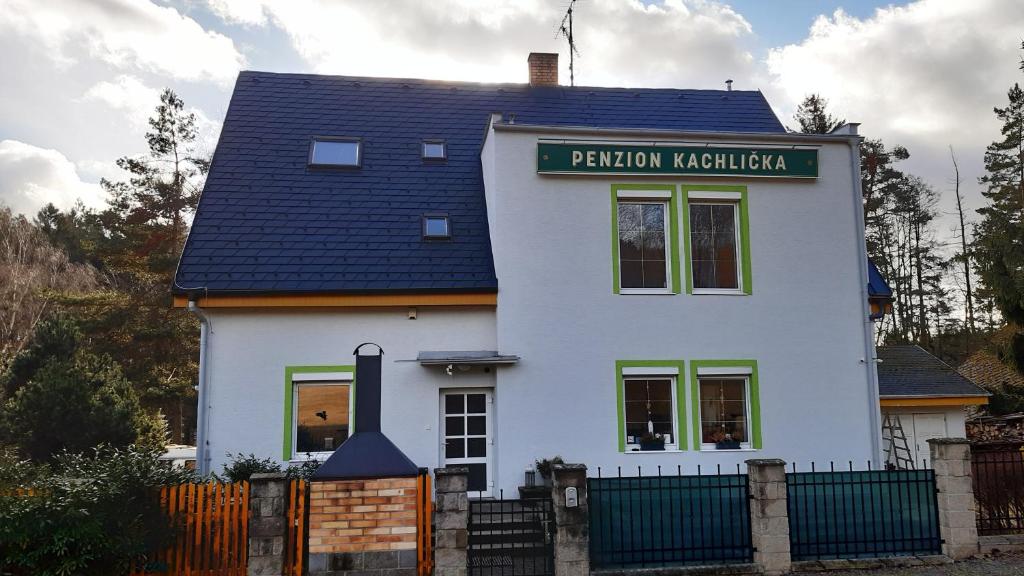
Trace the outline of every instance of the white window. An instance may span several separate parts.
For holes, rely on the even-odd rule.
[[[671,450],[677,449],[677,420],[676,376],[660,375],[638,375],[623,375],[623,390],[626,451]]]
[[[446,160],[447,156],[446,142],[442,140],[425,140],[422,144],[422,158],[425,160]]]
[[[750,377],[746,374],[707,374],[698,376],[701,448],[710,450],[719,449],[746,449],[751,447],[750,404]]]
[[[351,416],[351,390],[350,381],[294,381],[293,390],[293,457],[304,458],[307,454],[321,460],[340,446],[349,436]]]
[[[310,152],[309,165],[314,166],[357,167],[361,166],[361,142],[357,139],[331,138],[314,138]]]
[[[694,293],[736,292],[742,289],[739,220],[739,204],[735,202],[696,200],[691,198],[689,205],[689,220],[690,252],[693,289]]]
[[[617,200],[617,209],[619,285],[620,293],[638,293],[669,292],[670,264],[667,243],[669,236],[669,202],[659,200],[621,199]]]

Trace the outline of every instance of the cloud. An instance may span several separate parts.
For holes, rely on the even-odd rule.
[[[230,83],[244,64],[244,58],[236,49],[232,40],[221,34],[206,30],[194,20],[167,6],[159,6],[143,0],[104,0],[89,2],[74,0],[7,0],[0,14],[0,34],[15,34],[25,42],[38,44],[56,64],[66,68],[86,57],[100,60],[118,69],[146,71],[188,81],[212,81],[224,84]]]
[[[774,78],[768,94],[790,124],[797,103],[807,94],[817,92],[829,99],[831,109],[849,120],[863,123],[861,132],[870,137],[882,137],[888,144],[905,144],[913,155],[904,167],[924,177],[941,191],[949,191],[950,166],[948,144],[957,147],[968,189],[981,173],[983,148],[998,137],[1000,127],[991,111],[994,106],[1005,106],[1007,89],[1022,78],[1019,70],[1021,31],[1024,27],[1024,3],[1014,0],[972,0],[968,2],[921,0],[905,6],[879,9],[869,18],[859,19],[837,10],[831,17],[819,16],[805,41],[771,50],[767,65]],[[968,200],[975,207],[981,204],[980,196],[974,192]]]
[[[84,95],[84,99],[101,102],[114,109],[126,114],[134,128],[144,128],[148,127],[147,121],[159,103],[160,95],[160,90],[148,86],[136,77],[129,75],[120,75],[113,81],[101,81],[90,88]]]
[[[79,199],[89,206],[99,206],[103,204],[104,194],[99,185],[82,181],[73,163],[59,151],[39,147],[16,140],[1,140],[0,145],[0,202],[9,207],[15,212],[31,216],[47,203],[51,202],[60,208],[69,208]]]
[[[533,50],[562,52],[561,75],[568,81],[568,63],[564,40],[555,36],[566,5],[542,0],[506,0],[482,3],[471,0],[454,0],[341,3],[318,0],[208,0],[212,11],[227,22],[277,27],[285,31],[298,54],[318,73],[427,78],[458,80],[521,82],[526,80],[526,55]],[[738,13],[723,3],[700,0],[664,0],[653,4],[636,0],[593,0],[577,5],[574,35],[582,53],[577,59],[577,83],[585,85],[720,86],[728,76],[749,77],[755,61],[740,41],[753,36],[750,24]]]

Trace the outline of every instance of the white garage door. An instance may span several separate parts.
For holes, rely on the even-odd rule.
[[[915,465],[920,467],[923,461],[930,462],[929,439],[947,437],[945,414],[927,413],[916,413],[912,415],[913,427],[913,433],[908,439],[915,456]],[[904,418],[904,426],[907,423]]]

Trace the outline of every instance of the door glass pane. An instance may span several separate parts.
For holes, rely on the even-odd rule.
[[[464,434],[464,418],[460,415],[455,417],[447,417],[445,420],[445,436],[459,436]]]
[[[446,448],[445,453],[446,458],[465,458],[465,446],[463,438],[447,438],[445,441]]]
[[[486,412],[486,394],[466,394],[467,406],[467,413],[474,414],[482,414]]]
[[[296,384],[297,398],[295,412],[296,431],[295,436],[297,453],[333,451],[348,438],[349,422],[349,385],[309,384]]]
[[[487,464],[468,464],[469,473],[468,478],[468,491],[473,492],[485,491],[488,488],[487,483]]]
[[[486,435],[486,416],[471,416],[467,418],[467,434],[472,435]]]
[[[486,438],[469,438],[467,441],[467,457],[473,458],[480,457],[486,457]]]
[[[445,394],[445,414],[462,414],[464,411],[464,395],[458,394]]]

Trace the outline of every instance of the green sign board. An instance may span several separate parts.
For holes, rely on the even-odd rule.
[[[538,174],[596,174],[733,176],[791,178],[818,178],[818,158],[816,149],[792,149],[744,147],[718,147],[659,145],[625,145],[584,143],[574,144],[539,142],[537,160]]]

